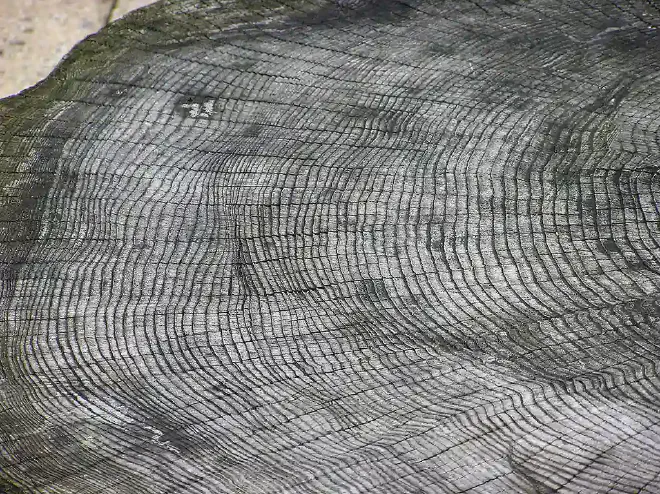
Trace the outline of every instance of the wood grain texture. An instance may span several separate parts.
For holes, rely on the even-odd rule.
[[[130,15],[78,46],[57,72],[38,87],[0,105],[0,260],[2,264],[0,347],[0,490],[18,493],[550,493],[660,493],[660,244],[660,11],[655,1],[557,0],[505,1],[205,1],[181,0],[161,3]]]

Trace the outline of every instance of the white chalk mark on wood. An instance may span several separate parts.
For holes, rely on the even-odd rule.
[[[192,118],[208,118],[215,113],[214,104],[215,106],[215,100],[208,100],[201,105],[198,103],[186,103],[181,106],[189,110],[188,116]]]

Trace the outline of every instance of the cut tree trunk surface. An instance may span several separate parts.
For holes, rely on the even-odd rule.
[[[218,1],[182,0],[163,2],[131,14],[77,46],[53,74],[40,85],[0,104],[0,365],[0,492],[49,494],[264,493],[660,493],[660,9],[654,0],[408,1]]]

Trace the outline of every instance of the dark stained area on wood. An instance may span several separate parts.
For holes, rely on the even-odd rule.
[[[35,87],[0,104],[0,492],[57,494],[374,493],[660,493],[660,6],[654,1],[568,1],[168,0],[133,13],[79,44],[51,76]]]

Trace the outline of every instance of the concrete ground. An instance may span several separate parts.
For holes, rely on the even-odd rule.
[[[65,54],[79,41],[88,35],[94,33],[108,22],[117,19],[132,10],[152,3],[155,0],[0,0],[0,98],[13,94],[33,85],[46,77]]]

